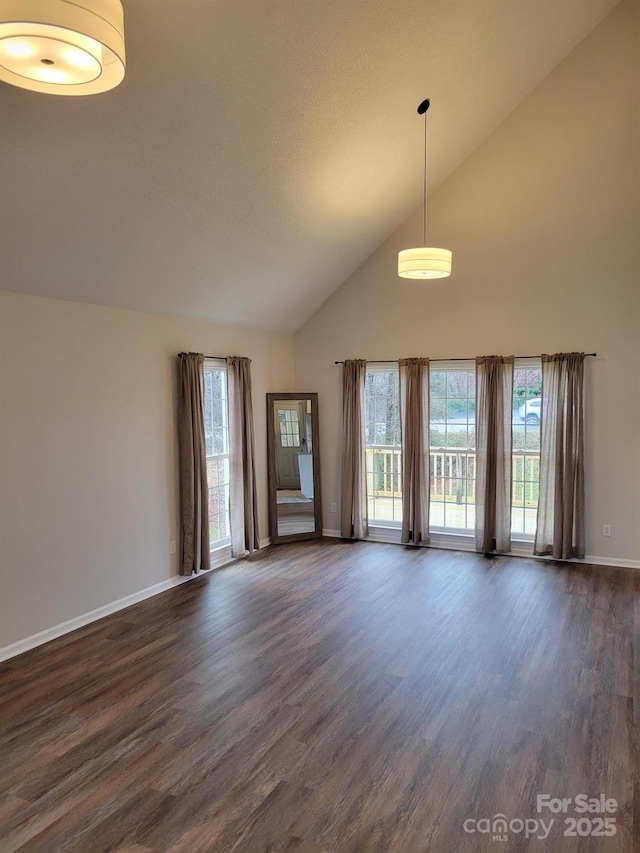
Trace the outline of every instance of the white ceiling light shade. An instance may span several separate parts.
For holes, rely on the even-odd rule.
[[[423,193],[423,246],[400,251],[398,257],[398,275],[403,278],[420,279],[432,279],[448,277],[451,273],[452,259],[452,252],[446,249],[431,247],[427,247],[427,118],[426,114],[430,105],[430,100],[426,99],[419,106],[417,110],[419,115],[424,115],[424,170]]]
[[[440,278],[447,277],[451,274],[452,252],[446,249],[422,247],[399,251],[398,262],[398,276],[408,278]]]
[[[121,0],[7,0],[0,0],[0,79],[13,85],[39,92],[61,95],[84,95],[100,93],[114,88],[122,82],[125,72],[124,16]]]

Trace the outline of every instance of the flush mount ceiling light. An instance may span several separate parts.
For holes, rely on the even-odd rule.
[[[431,247],[427,247],[427,114],[430,104],[430,100],[426,99],[419,106],[417,110],[419,115],[424,115],[424,171],[423,194],[423,247],[400,250],[398,257],[398,275],[403,278],[422,279],[431,279],[448,277],[451,273],[452,252],[446,249]]]
[[[123,80],[125,73],[125,56],[123,10],[120,0],[10,0],[0,0],[0,79],[13,85],[39,92],[61,95],[83,95],[99,93],[116,87]]]

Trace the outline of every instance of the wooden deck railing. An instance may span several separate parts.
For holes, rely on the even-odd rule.
[[[460,503],[475,503],[475,451],[456,448],[431,448],[430,455],[431,487],[431,498]],[[396,446],[373,446],[366,449],[367,479],[368,494],[378,497],[396,497],[401,495],[401,448]],[[513,497],[512,502],[514,506],[536,506],[538,497],[539,451],[515,451],[512,460],[513,482]]]

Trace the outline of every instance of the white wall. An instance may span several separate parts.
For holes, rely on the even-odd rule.
[[[430,243],[453,249],[453,276],[437,283],[409,281],[397,278],[397,251],[420,243],[421,213],[417,212],[337,291],[295,335],[296,386],[319,392],[325,528],[339,528],[340,370],[332,362],[345,358],[392,359],[411,356],[464,357],[486,354],[531,354],[573,350],[598,351],[598,358],[587,361],[586,453],[587,489],[587,554],[613,559],[640,560],[640,348],[638,330],[640,318],[640,219],[639,50],[637,3],[625,2],[614,10],[439,189],[429,201]],[[612,538],[602,538],[602,524],[612,523]],[[338,503],[338,514],[330,513],[330,502]]]
[[[241,328],[0,292],[0,648],[177,575],[177,557],[168,555],[170,539],[178,540],[176,424],[177,377],[176,354],[180,351],[199,351],[209,355],[244,355],[253,359],[252,370],[261,537],[267,537],[265,392],[292,390],[292,337]]]

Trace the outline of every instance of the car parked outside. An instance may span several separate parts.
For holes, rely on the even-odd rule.
[[[527,401],[519,407],[518,412],[521,420],[526,422],[526,423],[538,425],[540,422],[541,398],[534,398]]]

